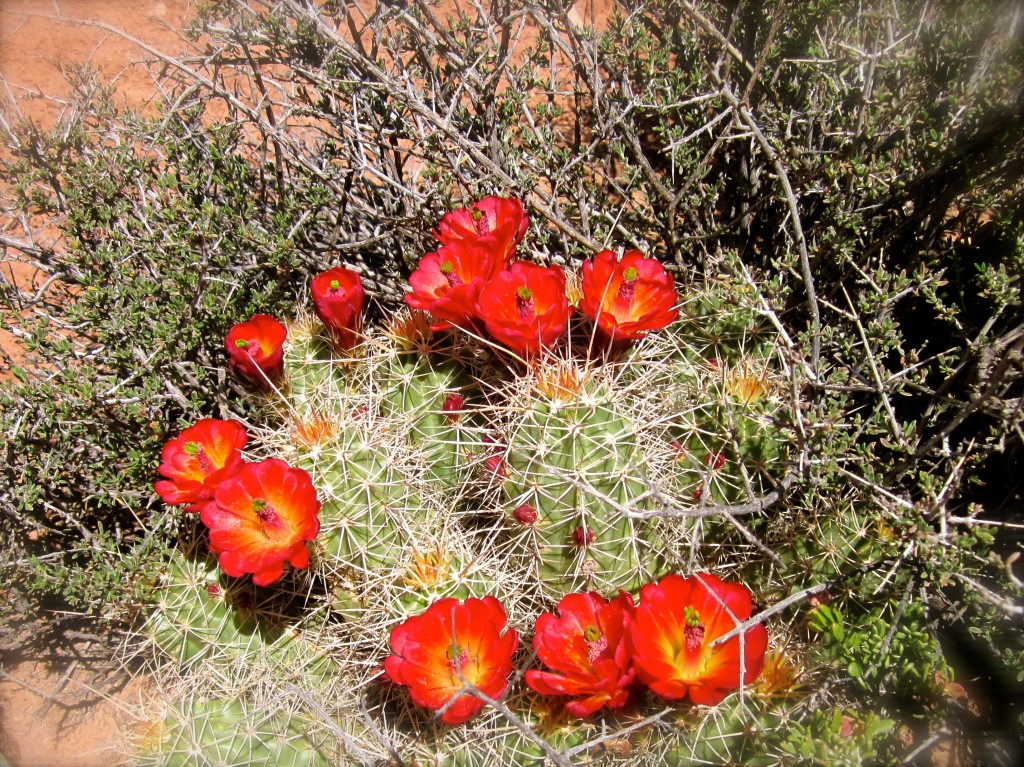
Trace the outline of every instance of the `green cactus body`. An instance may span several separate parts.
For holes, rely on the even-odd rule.
[[[471,738],[463,730],[448,731],[443,739],[430,745],[430,751],[423,750],[418,753],[415,763],[440,767],[493,767],[497,765],[513,765],[517,767],[542,767],[551,763],[541,745],[503,717],[495,713],[480,716],[492,719],[484,726],[473,722]],[[527,689],[510,692],[503,701],[539,739],[543,739],[551,750],[562,755],[598,736],[598,727],[591,721],[571,718],[563,712],[560,702],[546,699]],[[597,760],[582,762],[573,757],[571,763],[604,763]]]
[[[535,400],[525,411],[513,429],[507,452],[508,480],[505,487],[514,509],[526,504],[538,512],[533,528],[537,574],[544,591],[555,597],[577,590],[591,589],[610,594],[619,589],[633,589],[661,574],[663,563],[645,522],[627,516],[627,511],[645,509],[644,454],[638,449],[636,428],[619,411],[607,390],[599,386],[566,400]]]
[[[307,417],[317,412],[323,406],[326,399],[325,393],[344,389],[347,385],[347,378],[360,368],[357,360],[338,360],[329,341],[315,330],[315,321],[307,318],[297,320],[289,324],[288,341],[285,346],[285,368],[287,376],[287,397],[294,411],[302,417]]]
[[[788,453],[784,424],[781,419],[782,408],[773,392],[771,381],[759,374],[746,373],[741,370],[721,372],[715,368],[698,376],[685,376],[683,380],[689,385],[683,388],[687,401],[697,403],[683,408],[672,430],[677,436],[679,471],[676,484],[682,496],[706,503],[734,504],[747,502],[778,485]]]
[[[333,662],[309,640],[317,634],[315,627],[323,616],[311,613],[303,595],[281,589],[259,589],[248,578],[236,579],[220,573],[215,556],[199,554],[194,546],[192,551],[175,551],[163,574],[158,588],[159,601],[147,620],[145,631],[159,650],[183,668],[206,669],[212,665],[224,668],[246,667],[257,673],[259,668],[273,667],[280,676],[326,684],[335,671]]]
[[[312,723],[303,715],[286,711],[265,712],[234,698],[172,705],[159,726],[159,735],[135,760],[142,767],[156,766],[165,767],[324,767],[336,763],[328,749],[318,743],[311,733]]]
[[[472,400],[476,389],[459,360],[435,351],[424,354],[419,349],[394,351],[379,370],[385,377],[381,385],[384,389],[381,405],[382,415],[405,425],[408,441],[422,463],[426,479],[443,484],[448,489],[457,488],[468,473],[468,456],[481,439],[473,425]]]
[[[404,542],[410,539],[409,525],[427,510],[416,488],[406,481],[385,434],[373,429],[361,429],[343,429],[336,442],[317,454],[304,456],[299,463],[309,471],[317,486],[321,501],[321,532],[318,538],[323,548],[322,558],[329,571],[348,569],[368,572],[395,562],[404,550]]]

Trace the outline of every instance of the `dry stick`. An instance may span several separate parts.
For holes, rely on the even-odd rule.
[[[560,767],[572,767],[572,763],[564,755],[553,748],[544,738],[540,736],[523,720],[508,708],[502,700],[491,698],[465,679],[460,670],[456,669],[457,678],[463,683],[464,687],[449,699],[437,712],[436,716],[440,717],[459,699],[466,694],[472,695],[498,711],[508,719],[514,726],[543,751],[548,760]]]
[[[809,255],[800,216],[798,203],[785,168],[778,154],[762,132],[752,114],[739,100],[728,85],[717,73],[713,73],[719,85],[722,94],[749,129],[762,149],[769,158],[784,192],[789,210],[795,238],[799,253],[809,310],[811,314],[812,350],[811,367],[816,380],[821,347],[820,332],[821,320]]]
[[[725,515],[738,516],[758,513],[777,503],[796,480],[796,475],[790,471],[780,482],[776,489],[750,502],[743,504],[715,504],[692,508],[671,507],[673,503],[658,489],[651,486],[634,501],[638,502],[648,497],[654,497],[663,507],[659,510],[644,512],[632,510],[592,487],[589,482],[574,479],[570,477],[566,478],[569,483],[591,494],[603,503],[610,505],[623,514],[633,519],[646,519],[662,517],[668,518],[672,517],[703,518]]]
[[[286,684],[283,691],[293,694],[320,718],[323,722],[360,760],[364,764],[371,764],[375,761],[372,755],[357,744],[353,738],[342,730],[333,720],[327,712],[309,695],[293,684]],[[400,765],[404,763],[399,760]]]
[[[892,436],[899,441],[904,449],[908,449],[908,444],[898,421],[883,384],[880,372],[864,328],[855,310],[854,305],[844,285],[840,285],[851,311],[851,316],[863,344],[867,360],[875,382],[875,391],[880,396],[886,411]]]
[[[830,583],[826,582],[809,587],[782,600],[771,607],[766,609],[749,619],[736,625],[733,629],[717,638],[710,643],[709,648],[713,648],[746,631],[762,623],[768,618],[784,610],[790,606],[817,594],[827,591]]]
[[[628,726],[578,745],[566,750],[566,756],[571,757],[580,752],[591,749],[595,746],[612,739],[622,738],[637,730],[641,729],[662,719],[668,714],[675,710],[673,707],[666,707],[660,711]]]
[[[424,119],[443,134],[480,166],[486,168],[504,185],[514,187],[516,182],[501,166],[492,161],[491,157],[481,150],[448,120],[444,119],[426,104],[410,86],[406,88],[375,63],[359,56],[350,43],[342,37],[312,8],[301,6],[292,6],[306,15],[319,26],[322,32],[334,42],[340,54],[359,64],[378,84],[401,101],[410,111]],[[600,245],[581,233],[553,211],[552,205],[555,201],[547,197],[543,203],[537,199],[542,193],[535,191],[529,204],[566,235],[578,243],[592,250],[600,250]]]
[[[366,697],[364,694],[360,699],[360,715],[364,722],[381,744],[383,744],[397,767],[405,767],[405,763],[398,753],[389,737],[376,724],[370,715],[366,702]]]
[[[754,67],[747,61],[742,52],[738,49],[719,31],[715,25],[689,2],[683,2],[682,4],[687,15],[695,21],[699,27],[714,38],[736,61],[744,66],[750,73],[754,73]]]

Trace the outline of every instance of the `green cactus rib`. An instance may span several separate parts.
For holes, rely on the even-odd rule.
[[[457,487],[467,474],[469,464],[468,459],[473,447],[479,444],[479,430],[473,427],[472,401],[477,389],[461,363],[436,351],[424,354],[417,350],[395,350],[386,357],[386,364],[378,368],[383,394],[381,404],[382,415],[407,426],[407,441],[418,453],[427,478],[451,488]]]
[[[700,398],[702,402],[678,419],[674,429],[680,451],[676,484],[684,497],[724,504],[744,503],[765,492],[778,482],[780,469],[788,458],[788,441],[779,418],[780,406],[769,397],[750,398],[747,402],[726,391],[712,391]]]
[[[335,672],[334,663],[308,639],[317,635],[315,624],[323,620],[322,611],[311,611],[303,595],[280,589],[259,589],[246,578],[236,579],[220,573],[215,556],[200,554],[196,545],[173,553],[160,577],[157,603],[148,618],[144,631],[163,655],[183,669],[207,670],[211,665],[227,669],[245,666],[273,667],[281,678],[312,680],[324,685]]]
[[[329,569],[353,568],[367,572],[395,561],[401,556],[411,520],[424,513],[428,507],[397,464],[391,446],[386,442],[373,442],[372,437],[346,429],[336,443],[315,456],[305,455],[298,463],[310,472],[317,486],[322,505],[320,514],[321,530],[318,540],[323,550],[323,558]]]
[[[214,700],[172,704],[162,723],[159,739],[137,758],[138,767],[279,767],[325,767],[337,763],[332,754],[311,735],[312,723],[301,714],[281,711],[266,712],[237,699]]]
[[[510,441],[507,458],[509,478],[505,487],[514,506],[527,503],[539,513],[534,528],[538,576],[543,587],[555,596],[581,589],[594,589],[604,592],[634,588],[660,575],[664,565],[650,526],[623,513],[644,508],[643,454],[638,450],[636,430],[603,393],[586,393],[571,402],[535,401],[516,425]]]

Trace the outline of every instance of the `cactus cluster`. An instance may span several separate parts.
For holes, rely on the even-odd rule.
[[[220,741],[227,721],[251,715],[238,706],[217,711],[216,695],[234,694],[251,701],[254,689],[296,688],[313,696],[343,742],[383,760],[396,749],[418,764],[542,764],[546,756],[541,740],[560,752],[613,762],[626,750],[633,761],[686,763],[674,731],[664,720],[632,729],[636,713],[598,723],[567,717],[558,704],[514,683],[503,701],[519,718],[518,724],[490,706],[469,724],[474,735],[453,733],[413,706],[400,688],[380,682],[389,630],[444,598],[494,597],[506,608],[510,625],[528,626],[569,593],[632,594],[671,571],[700,570],[705,545],[725,546],[729,531],[713,541],[700,511],[717,504],[746,503],[777,485],[786,472],[790,427],[775,334],[743,287],[723,283],[689,295],[658,325],[636,333],[611,302],[593,317],[573,319],[558,340],[538,324],[539,347],[509,321],[456,314],[450,304],[398,310],[386,323],[341,337],[320,311],[288,321],[278,368],[248,375],[265,406],[265,425],[251,429],[253,454],[274,456],[309,474],[319,501],[319,534],[308,544],[309,568],[287,570],[283,579],[264,589],[217,572],[216,560],[204,553],[202,528],[193,524],[160,578],[146,630],[153,647],[209,699],[181,712],[164,743]],[[511,294],[521,314],[543,299],[545,288],[532,273]],[[619,299],[631,292],[651,260],[635,256],[620,273]],[[292,764],[252,750],[250,760],[221,758],[223,764]],[[456,286],[453,262],[440,248],[435,271]],[[271,717],[268,725],[290,749],[292,726]],[[254,730],[244,728],[224,753],[241,754]],[[742,697],[730,722],[751,715]],[[514,252],[518,240],[506,231],[501,247]],[[567,307],[581,300],[563,287]],[[343,290],[336,278],[318,290]]]

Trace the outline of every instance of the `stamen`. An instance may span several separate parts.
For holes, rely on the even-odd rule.
[[[440,265],[440,271],[445,277],[450,287],[455,287],[464,283],[456,272],[454,264],[451,260],[447,260]]]
[[[453,671],[463,669],[468,663],[470,659],[467,650],[453,643],[446,652],[446,657],[448,658],[450,667]]]
[[[490,228],[488,221],[487,214],[478,208],[473,208],[471,211],[471,216],[474,222],[476,232],[478,236],[484,236],[490,233]]]
[[[274,521],[278,518],[278,514],[268,502],[264,499],[253,499],[251,506],[252,510],[257,516],[262,524],[266,525]]]
[[[684,632],[684,637],[686,650],[691,653],[697,651],[702,645],[705,632],[705,627],[700,621],[700,616],[697,610],[690,606],[687,606],[684,611],[684,618],[686,625]]]
[[[526,286],[520,286],[516,291],[517,308],[520,321],[526,321],[533,320],[535,316],[535,306],[532,291]]]
[[[617,300],[631,306],[634,300],[636,284],[638,280],[638,275],[637,270],[633,267],[629,267],[623,271],[623,279],[617,296]]]

